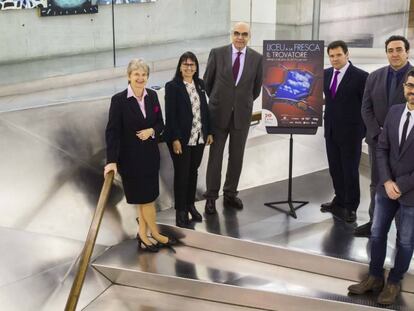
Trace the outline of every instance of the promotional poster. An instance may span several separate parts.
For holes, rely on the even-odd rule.
[[[323,93],[323,65],[324,41],[294,40],[266,40],[263,45],[264,67],[264,75],[262,95],[262,119],[269,132],[275,132],[274,130],[278,128],[287,129],[307,129],[316,128],[322,125]]]

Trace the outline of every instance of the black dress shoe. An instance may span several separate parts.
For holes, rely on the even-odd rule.
[[[195,204],[192,204],[188,206],[188,210],[191,216],[191,220],[197,222],[201,222],[202,220],[202,216],[197,210],[194,205]]]
[[[352,210],[350,210],[346,209],[345,212],[345,220],[347,223],[351,223],[355,222],[357,217],[356,215],[356,211]]]
[[[321,209],[319,210],[323,213],[328,212],[332,212],[332,208],[333,209],[335,205],[334,201],[330,201],[332,202],[329,202],[321,204]]]
[[[216,206],[215,204],[215,200],[211,199],[207,199],[206,201],[205,208],[205,213],[208,215],[212,215],[217,214]]]
[[[354,236],[359,237],[370,237],[371,235],[371,228],[372,224],[373,223],[369,222],[355,228],[354,232]]]
[[[190,226],[190,221],[188,216],[188,212],[187,211],[183,211],[179,210],[181,211],[176,211],[176,225],[179,227],[184,228],[188,228],[189,224]]]
[[[243,204],[240,198],[236,197],[234,197],[224,196],[223,205],[226,207],[230,207],[240,210],[244,209],[243,208]]]

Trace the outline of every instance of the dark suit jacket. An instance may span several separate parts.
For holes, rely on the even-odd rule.
[[[393,99],[388,104],[387,78],[389,66],[385,66],[370,73],[367,79],[363,98],[361,114],[367,129],[366,138],[366,142],[371,145],[375,144],[378,136],[379,135],[384,124],[385,118],[391,105],[399,104],[407,102],[404,97],[402,82],[397,86],[397,90]],[[412,68],[410,64],[408,70]]]
[[[401,117],[405,107],[405,104],[401,105],[395,105],[391,107],[385,120],[384,126],[379,138],[377,148],[377,156],[379,179],[379,186],[378,190],[385,196],[387,196],[383,185],[385,181],[392,180],[396,182],[403,195],[398,199],[400,203],[407,205],[414,206],[414,129],[411,130],[402,149],[401,153],[399,153],[399,125]]]
[[[152,174],[159,169],[159,153],[157,139],[150,138],[145,141],[141,141],[136,135],[136,131],[148,128],[154,128],[156,137],[163,131],[164,126],[160,106],[156,92],[150,89],[146,89],[148,96],[145,97],[146,118],[145,119],[135,98],[127,98],[127,90],[118,93],[112,97],[109,114],[109,118],[106,130],[107,163],[117,163],[120,174],[129,178],[138,178],[135,176],[144,176],[147,174]]]
[[[174,79],[165,85],[165,100],[166,126],[163,136],[166,142],[170,142],[179,139],[182,144],[187,145],[190,137],[192,127],[193,115],[191,102],[186,87],[181,79]],[[206,141],[207,137],[211,132],[209,114],[203,81],[200,79],[195,83],[196,89],[200,98],[200,109],[202,126],[202,130],[204,141]]]
[[[332,77],[334,71],[332,67],[325,70],[324,75],[325,112],[324,117],[325,137],[332,137],[339,141],[347,141],[352,140],[360,142],[365,134],[365,127],[361,115],[361,107],[365,84],[368,73],[350,64],[337,89],[335,98],[332,98],[329,88]]]
[[[205,73],[204,78],[207,93],[209,97],[209,105],[213,128],[216,127],[224,129],[228,127],[233,110],[234,112],[234,127],[238,129],[249,127],[252,113],[253,102],[260,94],[262,82],[262,55],[247,46],[244,67],[241,77],[237,86],[233,77],[232,66],[232,44],[212,49],[209,56]]]

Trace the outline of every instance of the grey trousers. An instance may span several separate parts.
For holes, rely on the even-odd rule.
[[[206,199],[212,199],[214,200],[218,198],[221,182],[221,175],[224,149],[228,136],[229,138],[229,150],[227,171],[223,191],[225,196],[234,197],[238,194],[237,189],[241,173],[246,142],[249,130],[249,126],[242,129],[234,129],[234,121],[231,121],[229,127],[226,129],[214,128],[214,141],[212,145],[210,145],[209,157],[206,176],[206,183],[207,189],[204,195]]]

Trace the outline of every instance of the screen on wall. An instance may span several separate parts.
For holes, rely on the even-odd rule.
[[[114,4],[122,4],[139,3],[155,2],[158,0],[114,0]],[[98,5],[108,5],[112,4],[112,0],[99,0],[97,1]]]
[[[47,0],[47,6],[40,9],[40,16],[55,16],[68,15],[83,14],[87,14],[98,13],[98,6],[95,0]]]
[[[0,0],[0,10],[22,9],[30,9],[40,7],[46,7],[47,3],[47,0]]]

